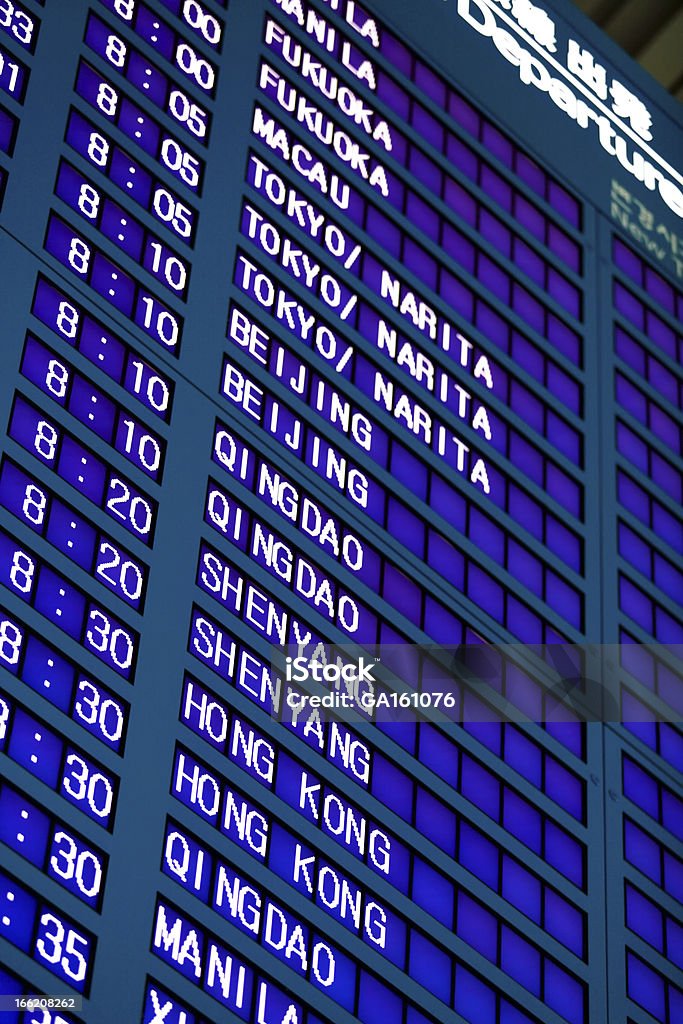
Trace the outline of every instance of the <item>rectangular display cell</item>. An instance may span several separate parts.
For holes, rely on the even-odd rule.
[[[80,494],[101,508],[112,518],[145,543],[152,545],[157,504],[126,478],[119,475],[97,455],[54,421],[46,419],[36,407],[18,394],[14,401],[9,430],[10,436],[26,450],[54,471]]]
[[[167,76],[157,65],[150,61],[138,50],[111,31],[108,25],[91,12],[86,27],[85,44],[113,68],[148,100],[164,113],[172,118],[182,129],[205,146],[209,140],[211,115],[182,90],[176,87],[175,81]],[[186,60],[188,55],[181,51]]]
[[[33,607],[117,673],[129,680],[133,678],[139,638],[138,634],[126,627],[106,609],[91,601],[86,594],[5,531],[0,529],[0,582],[18,597]]]
[[[71,506],[63,502],[46,486],[6,457],[0,468],[0,503],[34,531],[45,537],[50,543],[137,611],[143,608],[148,569],[108,535],[98,530]]]
[[[99,0],[103,5],[115,14],[126,24],[132,27],[134,32],[162,57],[172,65],[174,73],[182,72],[193,86],[199,88],[210,97],[214,97],[217,74],[214,64],[201,55],[185,38],[176,33],[174,29],[142,0],[138,0],[131,12],[115,0]],[[220,22],[211,15],[207,15],[198,3],[182,2],[183,21],[197,32],[199,36],[215,48],[220,43],[221,33]],[[181,16],[180,3],[175,13]]]
[[[15,0],[5,0],[0,6],[0,28],[12,39],[30,53],[34,53],[40,26],[39,20],[27,12],[22,5]]]
[[[19,122],[3,105],[0,105],[0,151],[10,156],[12,155]]]
[[[130,462],[157,482],[161,480],[165,450],[165,442],[153,434],[127,410],[112,400],[78,371],[67,361],[57,357],[55,352],[29,333],[25,343],[20,371],[50,398],[67,409],[77,419],[122,454]]]
[[[212,48],[220,52],[224,27],[224,22],[213,14],[204,3],[200,3],[196,0],[160,0],[161,4],[169,10],[191,28],[195,34]],[[227,0],[216,0],[217,4],[227,7]],[[111,0],[105,0],[108,4]]]
[[[42,639],[14,615],[0,608],[2,636],[3,641],[0,647],[0,661],[5,668],[101,742],[117,753],[123,752],[129,709],[129,704],[83,670],[69,658]]]
[[[118,779],[79,749],[69,745],[41,719],[35,716],[5,694],[0,696],[0,708],[3,712],[1,739],[8,757],[99,824],[108,829],[113,825]]]
[[[82,218],[88,221],[136,263],[141,263],[146,270],[174,294],[186,299],[189,277],[188,265],[171,249],[163,244],[158,237],[144,228],[128,211],[115,202],[66,161],[61,160],[54,192]]]

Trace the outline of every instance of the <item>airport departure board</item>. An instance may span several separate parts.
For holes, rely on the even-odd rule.
[[[563,0],[0,0],[0,427],[0,1024],[648,1024],[683,1020],[683,920],[682,545],[683,119],[679,106]],[[537,651],[581,651],[584,645],[613,645],[616,714],[599,722],[549,688]],[[502,667],[486,690],[437,686],[412,651],[485,651]],[[335,694],[335,715],[294,686],[332,646],[356,656],[357,673],[320,676]],[[407,691],[376,683],[377,666],[399,652]]]

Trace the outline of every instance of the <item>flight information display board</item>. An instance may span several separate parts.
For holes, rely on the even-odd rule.
[[[0,0],[0,259],[3,269],[0,420],[0,962],[0,1024],[352,1024],[580,1024],[647,1013],[666,1024],[682,1009],[675,879],[680,879],[681,733],[674,721],[642,729],[586,722],[567,701],[559,709],[533,659],[507,666],[487,697],[436,688],[406,660],[410,697],[377,687],[372,668],[396,648],[603,643],[681,644],[680,570],[683,179],[674,164],[683,136],[681,112],[564,3],[509,0],[200,0]],[[285,653],[316,660],[333,643],[360,656],[354,716],[329,718],[315,703],[305,708],[283,665]],[[623,718],[650,721],[663,704],[680,710],[671,651],[647,664],[624,660]],[[606,886],[606,858],[615,827],[623,837],[623,876]],[[615,913],[625,936],[618,956],[606,946],[605,921]],[[495,716],[498,698],[514,702],[534,725]],[[656,820],[661,850],[645,852],[647,815]],[[614,827],[607,804],[623,791],[625,812]],[[659,914],[659,940],[636,922]]]

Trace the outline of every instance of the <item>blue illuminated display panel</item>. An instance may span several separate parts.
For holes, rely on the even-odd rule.
[[[680,441],[683,181],[668,161],[680,125],[599,48],[599,38],[545,4],[428,0],[420,18],[406,0],[76,0],[68,13],[35,0],[0,2],[0,254],[7,269],[0,402],[7,434],[0,456],[0,959],[0,998],[75,992],[80,1001],[58,1010],[1,1005],[18,1024],[134,1023],[216,1024],[225,1017],[257,1024],[588,1024],[601,1019],[676,1021],[683,1013],[680,961],[682,733],[675,717],[654,720],[664,704],[681,714],[680,677],[673,653],[641,646],[683,640]],[[492,696],[434,681],[412,653],[404,663],[413,708],[444,702],[443,716],[363,714],[327,720],[272,663],[273,650],[292,643],[311,656],[328,642],[354,644],[364,656],[390,661],[389,645],[474,645],[500,669]],[[490,645],[583,643],[616,641],[622,724],[585,723],[569,697],[559,703],[530,659],[504,664]],[[506,699],[537,725],[492,713]],[[396,699],[386,683],[371,680],[363,695]]]

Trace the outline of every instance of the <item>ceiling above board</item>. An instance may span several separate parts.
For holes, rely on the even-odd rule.
[[[683,5],[680,0],[573,0],[577,7],[589,17],[679,100],[683,102]]]

